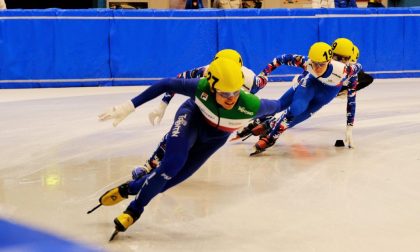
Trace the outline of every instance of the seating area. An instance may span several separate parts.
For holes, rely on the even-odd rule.
[[[144,8],[163,9],[172,8],[176,9],[180,8],[184,8],[185,4],[185,0],[106,0],[106,7],[115,8],[115,7],[132,9],[138,6],[142,6],[139,8]],[[262,4],[262,8],[312,8],[312,0],[261,0]],[[203,4],[205,8],[211,8],[213,0],[202,0]],[[358,0],[357,3],[359,7],[366,7],[368,0]],[[381,1],[385,4],[389,1],[388,0]]]

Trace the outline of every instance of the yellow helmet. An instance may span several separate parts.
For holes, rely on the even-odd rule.
[[[331,60],[332,56],[332,51],[331,46],[326,43],[322,42],[315,42],[311,47],[308,55],[311,60],[317,62],[325,62]]]
[[[350,61],[353,63],[357,63],[357,62],[359,58],[359,53],[360,55],[358,47],[355,44],[354,46],[354,51],[352,57],[351,55]]]
[[[215,55],[214,60],[218,59],[219,58],[225,58],[230,59],[234,61],[239,63],[241,67],[242,65],[243,67],[243,62],[241,56],[236,50],[230,49],[224,49],[222,50],[221,50]]]
[[[216,90],[223,92],[232,92],[240,90],[244,82],[244,77],[241,68],[241,66],[232,60],[225,58],[218,58],[211,62],[207,71],[206,77],[211,87]]]
[[[335,40],[332,45],[333,54],[341,55],[342,56],[347,57],[351,57],[353,54],[353,46],[354,48],[353,42],[346,38],[339,38]]]

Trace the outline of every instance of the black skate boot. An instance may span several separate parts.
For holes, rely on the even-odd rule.
[[[259,123],[260,125],[260,119],[255,119],[241,130],[237,131],[236,136],[229,141],[234,141],[239,139],[244,138],[243,141],[250,137],[253,133],[252,134],[252,129],[256,127]]]

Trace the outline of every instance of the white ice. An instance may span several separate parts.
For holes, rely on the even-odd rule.
[[[142,91],[145,87],[114,87],[0,90],[0,217],[41,228],[55,234],[111,251],[315,251],[326,252],[419,251],[420,241],[420,79],[389,79],[375,81],[372,85],[358,93],[356,119],[353,133],[356,149],[333,147],[335,140],[344,138],[346,100],[336,99],[308,120],[285,133],[274,147],[256,157],[248,156],[257,138],[251,138],[244,142],[228,143],[206,162],[200,170],[185,182],[153,199],[138,222],[109,244],[108,240],[114,228],[113,219],[127,207],[129,199],[111,207],[102,207],[87,216],[86,211],[96,205],[99,197],[103,192],[128,180],[133,167],[144,162],[171,124],[175,111],[185,98],[177,95],[170,105],[160,126],[152,128],[146,116],[160,101],[156,99],[139,108],[115,129],[110,122],[98,122],[96,116],[111,106],[124,102]],[[290,83],[271,84],[258,95],[264,98],[278,98],[289,87]]]

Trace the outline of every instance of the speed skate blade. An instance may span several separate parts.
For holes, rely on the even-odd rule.
[[[119,231],[115,229],[109,240],[110,241],[112,241],[119,232]]]
[[[99,204],[92,209],[87,212],[87,214],[90,214],[91,213],[101,206],[102,204],[101,203]]]
[[[243,136],[244,137],[238,136],[238,135],[229,140],[230,142],[238,140],[242,138],[242,141],[244,141],[251,137],[252,136],[251,132],[250,134]]]
[[[251,137],[253,135],[251,134],[250,134],[246,136],[241,140],[244,141]]]
[[[240,136],[236,136],[234,137],[229,140],[230,142],[235,141],[241,138]]]
[[[265,151],[266,150],[256,149],[255,147],[254,152],[250,153],[250,156],[252,156],[256,155]]]

